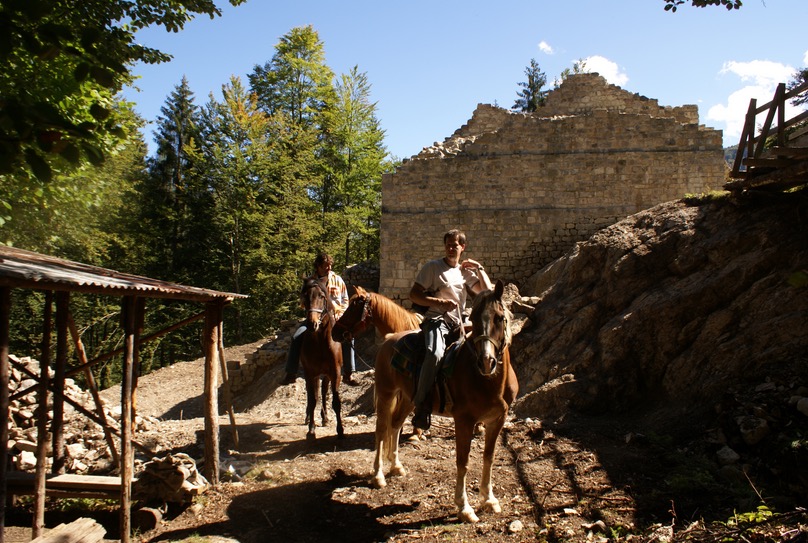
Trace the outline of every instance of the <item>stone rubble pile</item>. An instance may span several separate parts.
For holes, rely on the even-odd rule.
[[[31,375],[40,376],[40,363],[33,358],[10,355],[9,382],[9,394],[12,399],[17,392],[30,391],[23,395],[10,401],[9,434],[9,448],[13,469],[31,472],[36,469],[36,451],[38,436],[36,417],[39,401],[37,382]],[[77,474],[107,474],[114,470],[113,458],[101,426],[88,418],[66,401],[64,407],[64,440],[66,447],[66,472]],[[73,379],[67,378],[65,382],[65,395],[88,411],[96,413],[96,406],[91,393],[78,386]],[[136,432],[154,429],[160,422],[155,418],[137,416],[133,422]],[[108,425],[120,429],[121,411],[119,406],[109,408],[103,406]],[[53,396],[49,393],[47,414],[49,430],[53,415]],[[48,434],[48,462],[52,464],[52,435]],[[53,379],[53,370],[49,369],[49,377]],[[18,366],[23,366],[27,371],[20,370]],[[114,436],[114,442],[118,443],[118,438]]]

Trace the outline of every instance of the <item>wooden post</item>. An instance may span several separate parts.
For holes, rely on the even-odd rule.
[[[124,349],[121,394],[121,465],[120,469],[121,485],[120,510],[120,531],[121,543],[129,543],[131,535],[131,485],[134,468],[134,458],[132,446],[132,393],[135,353],[137,347],[136,326],[137,300],[136,296],[125,296],[122,302],[122,316],[124,332]]]
[[[38,387],[38,406],[36,419],[37,429],[37,439],[35,481],[34,516],[32,523],[32,538],[40,537],[44,529],[44,519],[46,491],[48,416],[49,370],[51,356],[50,351],[52,320],[53,292],[48,290],[45,294],[45,304],[43,310],[43,328],[40,358],[40,373]]]
[[[232,435],[235,449],[239,450],[239,438],[235,415],[232,403],[232,393],[228,370],[224,352],[223,331],[223,322],[220,322],[217,330],[218,340],[218,352],[220,364],[220,368],[222,377],[224,400],[228,410],[230,421]]]
[[[219,431],[218,408],[218,362],[218,332],[222,314],[222,304],[211,302],[206,305],[206,312],[202,340],[205,359],[204,384],[205,456],[204,475],[212,485],[217,485],[219,481]]]
[[[55,366],[53,388],[53,414],[52,425],[53,443],[52,450],[53,457],[52,474],[60,474],[65,472],[66,454],[64,435],[64,393],[67,359],[68,355],[67,348],[68,329],[67,318],[69,311],[69,292],[59,290],[56,294],[56,325],[57,337]]]
[[[9,403],[9,332],[10,310],[10,287],[0,287],[0,420],[8,421],[10,416]],[[0,427],[0,450],[2,454],[0,458],[0,543],[4,543],[5,513],[7,498],[7,475],[9,426],[5,421]]]
[[[106,418],[97,384],[90,366],[87,363],[88,361],[85,349],[74,320],[71,313],[68,316],[68,326],[76,351],[79,364],[85,368],[84,373],[87,384],[93,397],[96,408],[96,414],[101,422],[105,437],[113,458],[114,465],[120,469],[119,458],[117,448],[108,422]]]

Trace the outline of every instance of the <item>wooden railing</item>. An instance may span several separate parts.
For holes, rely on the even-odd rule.
[[[795,160],[803,160],[808,159],[805,146],[794,147],[789,145],[792,141],[808,132],[808,127],[804,127],[795,133],[788,133],[789,129],[808,120],[808,111],[804,111],[791,119],[785,121],[785,106],[787,101],[808,91],[808,80],[805,83],[786,92],[785,82],[779,84],[771,101],[759,107],[756,104],[756,99],[751,99],[730,177],[737,179],[748,179],[758,174],[763,174],[779,167],[790,165]],[[759,135],[755,136],[757,116],[768,111],[764,122],[761,126]],[[771,152],[763,153],[767,143]],[[776,115],[778,124],[772,126]],[[768,141],[774,135],[774,144]]]

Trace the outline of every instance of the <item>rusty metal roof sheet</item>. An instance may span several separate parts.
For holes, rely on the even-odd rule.
[[[246,295],[218,291],[188,286],[120,272],[6,246],[0,246],[0,286],[49,290],[59,290],[76,291],[120,296],[131,295],[153,298],[167,298],[199,302],[220,301],[229,302],[236,298],[246,298]]]

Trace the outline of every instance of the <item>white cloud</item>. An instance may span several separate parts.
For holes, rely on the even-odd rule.
[[[733,61],[725,62],[719,74],[731,73],[740,77],[742,82],[752,81],[756,85],[770,86],[775,87],[778,83],[788,81],[796,70],[792,67],[778,62],[756,60],[749,62],[739,62]]]
[[[725,103],[713,105],[707,112],[707,119],[719,123],[718,129],[723,125],[724,146],[735,145],[739,142],[750,100],[755,97],[759,106],[768,102],[773,98],[776,87],[778,83],[790,81],[795,71],[793,67],[780,63],[756,60],[749,62],[740,62],[732,61],[724,63],[720,75],[731,74],[738,76],[741,82],[749,84],[736,90],[729,95]],[[786,119],[798,114],[799,109],[794,107],[787,103],[785,110]],[[765,116],[761,114],[757,116],[759,123],[763,122]]]
[[[544,41],[541,41],[538,45],[539,50],[544,53],[550,55],[551,55],[555,53],[555,51],[551,45]]]
[[[597,72],[607,80],[611,84],[617,85],[622,87],[628,82],[629,78],[620,68],[616,63],[604,57],[597,55],[584,58],[585,65],[585,72]]]
[[[808,66],[808,50],[807,50],[804,55],[803,58],[803,66]]]

